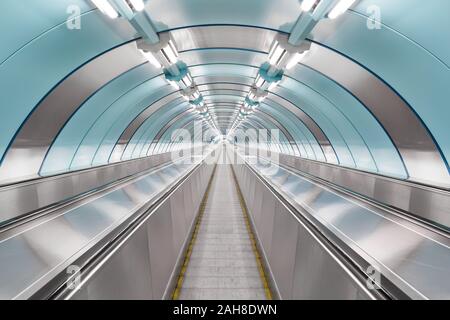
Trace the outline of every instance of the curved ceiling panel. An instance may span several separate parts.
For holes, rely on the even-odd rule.
[[[37,112],[32,113],[18,133],[15,141],[11,146],[5,159],[5,163],[0,172],[4,178],[9,173],[19,173],[26,176],[35,174],[41,166],[49,147],[66,122],[78,108],[96,92],[101,88],[127,71],[136,67],[144,62],[141,56],[137,55],[133,44],[128,44],[111,51],[90,62],[69,76],[40,103]],[[38,142],[29,146],[32,139]],[[19,171],[11,170],[11,164]],[[23,155],[24,149],[27,156]],[[15,178],[11,176],[7,178]]]
[[[201,49],[186,51],[180,53],[180,56],[188,65],[193,66],[205,64],[230,64],[254,66],[257,67],[264,63],[267,57],[265,52],[243,50],[236,48],[223,48],[201,47]]]
[[[266,103],[261,104],[260,110],[268,115],[272,114],[276,115],[279,120],[280,118],[280,123],[284,124],[292,135],[295,142],[298,145],[299,149],[298,151],[302,157],[308,158],[314,160],[322,161],[326,161],[325,155],[323,150],[319,144],[316,138],[308,128],[300,121],[295,121],[295,115],[291,114],[287,111],[282,111],[282,108],[275,108],[271,107]]]
[[[352,9],[359,14],[367,16],[374,11],[369,9],[377,5],[382,11],[382,25],[416,43],[424,49],[428,51],[438,59],[450,67],[450,53],[448,39],[448,33],[444,32],[435,32],[438,31],[450,30],[450,20],[448,19],[449,5],[448,1],[444,0],[440,0],[428,1],[425,6],[422,0],[398,0],[394,1],[388,0],[365,0],[360,2]],[[426,23],[417,23],[417,21],[422,21],[426,17],[434,17],[431,19],[427,19]]]
[[[316,152],[321,155],[319,159],[324,161],[323,153],[318,144],[316,139],[310,131],[303,124],[299,119],[294,123],[296,116],[293,114],[286,116],[282,112],[290,112],[281,106],[273,107],[269,99],[266,99],[256,111],[256,114],[261,114],[265,117],[269,117],[273,123],[277,123],[278,127],[285,131],[285,136],[289,136],[290,140],[301,145],[300,148],[303,148],[303,153],[300,152],[304,157],[318,160],[315,154]],[[220,114],[219,120],[223,120],[226,129],[228,129],[230,122],[230,117],[232,122],[236,115],[237,110],[239,110],[240,100],[233,102],[221,100],[215,100],[213,109],[215,114]],[[205,86],[199,86],[199,88],[206,98],[213,93],[225,93],[226,98],[235,96],[239,96],[243,99],[245,96],[246,91],[242,91],[240,86],[232,85],[228,85],[226,89],[221,89],[201,90]],[[296,126],[302,126],[303,130],[299,131]],[[303,146],[303,141],[309,139],[305,146]],[[222,116],[226,110],[227,112],[226,116]],[[313,148],[317,149],[314,151],[311,149]],[[234,87],[235,89],[230,89]]]
[[[9,107],[0,109],[0,114],[2,133],[0,137],[0,156],[3,156],[18,129],[33,110],[51,90],[72,73],[97,56],[129,41],[135,37],[135,31],[124,21],[113,24],[109,22],[105,23],[105,18],[95,12],[90,12],[83,16],[83,28],[74,32],[68,29],[65,24],[57,26],[18,50],[8,59],[0,65],[0,101],[9,101]]]
[[[376,118],[387,132],[400,153],[408,173],[412,178],[426,180],[427,178],[438,179],[446,173],[445,165],[440,160],[442,159],[438,148],[418,117],[411,110],[398,95],[381,80],[369,72],[363,67],[354,63],[333,51],[322,47],[313,45],[310,54],[302,63],[315,71],[320,73],[334,81],[347,90],[365,106]],[[430,161],[437,164],[431,178],[431,172],[422,167]],[[422,158],[428,155],[428,159]],[[411,148],[412,144],[416,147]]]
[[[190,0],[189,2],[182,0],[151,0],[147,5],[146,9],[152,18],[158,31],[163,31],[181,28],[188,26],[219,24],[234,25],[247,25],[289,32],[301,12],[298,0],[248,0],[244,1],[240,0],[213,1],[209,0]]]
[[[0,65],[15,53],[35,39],[57,26],[66,24],[68,6],[78,6],[81,16],[92,9],[90,3],[83,0],[62,0],[56,1],[48,6],[43,5],[42,0],[27,0],[26,3],[15,0],[2,0],[0,3],[0,12],[5,13],[0,20],[0,30],[14,30],[14,32],[1,32],[0,39],[2,44],[0,47]],[[20,23],[18,23],[18,17],[20,17]]]
[[[300,119],[299,124],[300,128],[305,127],[307,130],[302,130],[303,134],[307,137],[309,136],[309,132],[313,135],[316,141],[318,141],[325,155],[326,162],[336,164],[340,164],[335,151],[329,139],[322,130],[313,119],[304,112],[289,101],[285,99],[280,96],[269,93],[268,97],[263,104],[268,104],[269,101],[275,110],[281,110],[285,109],[294,115],[293,119],[297,118]],[[312,138],[307,138],[310,140]]]
[[[71,169],[74,169],[89,166],[106,164],[116,143],[129,124],[137,116],[147,107],[173,91],[173,88],[167,84],[161,77],[156,77],[140,85],[122,97],[110,106],[106,112],[101,115],[85,137],[72,162]]]
[[[151,118],[160,119],[165,122],[164,115],[164,111],[160,107],[171,108],[167,110],[170,111],[177,109],[172,106],[176,105],[178,109],[180,106],[185,109],[187,104],[182,105],[178,104],[183,100],[180,96],[178,92],[173,92],[154,103],[138,115],[128,126],[123,132],[115,146],[110,158],[110,162],[118,161],[130,158],[133,152],[129,144],[130,140],[137,135],[139,136],[139,130],[142,132],[149,125],[153,123],[149,121]]]
[[[185,125],[190,124],[193,122],[201,123],[201,117],[196,114],[191,113],[187,115],[182,114],[174,118],[169,122],[168,122],[164,128],[162,128],[155,138],[153,143],[151,144],[147,155],[159,153],[166,152],[172,143],[178,139],[176,137],[181,133],[178,130],[182,129]],[[188,135],[191,136],[191,134]]]
[[[354,157],[358,158],[358,167],[366,170],[378,172],[389,175],[393,174],[402,177],[407,177],[404,171],[404,167],[398,153],[381,126],[378,125],[369,112],[359,105],[359,118],[355,119],[350,125],[344,127],[351,127],[358,124],[364,135],[359,145],[363,147],[355,148],[357,153],[367,149],[366,155],[361,158],[359,153]],[[195,41],[197,33],[201,34],[199,44],[203,46],[207,43],[204,39],[212,38],[212,35],[219,33],[225,27],[203,27],[191,29],[189,32],[185,30],[177,30],[173,33],[181,32],[190,39],[186,48],[191,54],[192,49],[195,45]],[[260,52],[266,50],[263,42],[256,45],[254,41],[253,44],[246,47],[256,52]],[[201,52],[204,57],[204,63],[208,63],[208,59],[214,59],[211,61],[217,61],[214,58],[215,54],[214,49],[208,56],[204,53],[209,51],[202,47],[202,50],[196,52]],[[220,37],[212,47],[216,50],[218,49],[214,47],[223,47],[227,37]],[[235,39],[228,41],[231,43],[230,47],[234,48],[239,47],[239,39]],[[240,28],[247,30],[252,30],[245,32],[254,36],[258,34],[258,30],[250,28]],[[354,98],[349,94],[345,92],[341,88],[341,93],[336,97],[347,96],[347,100]],[[347,161],[345,165],[354,166],[354,161]],[[348,142],[349,145],[354,145],[354,139]],[[190,59],[198,63],[199,59]],[[374,152],[366,146],[372,147]],[[215,32],[212,31],[208,33],[213,28]],[[358,134],[353,136],[357,138]],[[369,123],[366,127],[365,123]]]
[[[450,83],[448,30],[450,25],[444,13],[450,6],[447,0],[436,0],[426,5],[420,0],[361,0],[350,10],[336,20],[322,19],[310,35],[311,49],[301,62],[286,72],[280,85],[270,91],[258,109],[242,123],[241,128],[280,130],[280,140],[267,142],[270,149],[307,158],[397,178],[448,187],[450,180],[447,159],[450,155],[450,140],[447,135],[450,116],[446,95]],[[110,20],[93,8],[89,0],[59,1],[55,4],[32,0],[25,7],[18,1],[4,0],[0,7],[11,13],[0,24],[3,29],[16,31],[3,36],[0,51],[0,100],[8,102],[8,108],[0,109],[0,155],[3,159],[0,169],[0,181],[16,181],[39,175],[47,175],[141,157],[179,147],[184,143],[171,140],[176,129],[183,128],[196,135],[194,120],[202,120],[165,80],[161,72],[144,61],[134,41],[140,37],[125,18]],[[153,0],[146,2],[146,10],[158,32],[170,31],[180,54],[179,58],[186,63],[208,106],[214,122],[223,134],[232,127],[238,112],[278,32],[290,33],[301,12],[299,0],[216,0]],[[79,5],[82,29],[74,31],[66,28],[68,4]],[[366,28],[371,5],[379,6],[383,15],[379,29]],[[439,11],[435,19],[418,27],[411,19],[402,19],[406,11],[419,17]],[[20,14],[28,19],[13,19]],[[441,41],[429,38],[432,33]]]
[[[203,122],[202,122],[201,126],[198,126],[198,123],[194,122],[190,122],[180,127],[179,129],[181,129],[178,133],[174,135],[171,144],[171,146],[169,146],[169,151],[171,147],[172,146],[176,144],[181,144],[182,143],[178,143],[181,135],[183,134],[183,130],[186,130],[186,132],[189,132],[189,136],[191,137],[193,142],[197,141],[201,141],[203,135],[209,131],[211,130],[211,129],[207,123]],[[190,147],[194,146],[194,148],[200,146],[201,148],[202,144],[197,144],[193,143],[195,144],[189,144],[189,148]]]
[[[277,129],[273,127],[263,123],[265,122],[258,118],[251,119],[250,117],[243,121],[243,127],[247,129],[247,130],[241,133],[240,140],[239,138],[239,134],[237,134],[238,138],[238,143],[242,143],[248,139],[248,143],[250,147],[262,147],[267,146],[267,149],[282,153],[287,153],[282,145],[286,141],[283,137],[283,134],[278,134],[273,137],[270,129]],[[261,141],[260,138],[261,137],[259,132],[261,129],[264,133],[267,129],[267,138]]]
[[[111,105],[126,93],[130,91],[139,85],[154,77],[155,71],[149,64],[145,64],[133,69],[132,69],[113,80],[101,88],[78,108],[77,110],[66,123],[54,141],[52,146],[49,151],[41,170],[41,174],[50,174],[55,172],[69,170],[71,162],[84,137],[95,122],[107,109]]]
[[[187,102],[183,101],[176,100],[174,105],[169,104],[161,110],[161,115],[156,115],[147,119],[145,123],[139,129],[130,141],[127,146],[127,151],[130,147],[129,155],[133,158],[137,158],[141,157],[146,156],[148,147],[147,149],[145,146],[156,140],[159,132],[170,122],[172,118],[179,116],[181,114],[186,114],[192,109]],[[136,146],[133,151],[131,148],[133,148],[133,142]],[[122,158],[125,158],[128,154],[124,154]],[[170,110],[166,108],[169,106]]]
[[[450,110],[446,107],[447,103],[446,90],[450,81],[450,72],[449,67],[421,46],[405,36],[391,29],[385,27],[378,30],[371,30],[366,27],[366,18],[356,13],[348,13],[344,19],[328,20],[321,22],[314,31],[311,37],[316,41],[325,45],[357,62],[391,87],[394,92],[398,93],[398,98],[406,103],[421,123],[429,137],[427,138],[434,144],[433,137],[441,149],[445,162],[450,155],[450,147],[448,139],[448,129],[447,121],[450,117]],[[448,177],[447,168],[430,174],[428,165],[426,168],[417,168],[417,172],[410,173],[414,178],[426,180],[430,178],[434,180],[441,180],[440,177]],[[430,3],[435,11],[450,10],[450,2],[444,2],[439,8],[439,1]],[[413,166],[432,162],[439,166],[439,159],[431,157],[422,161],[417,160]],[[427,151],[421,151],[420,159],[424,156],[433,154]],[[441,30],[435,30],[431,34],[443,32]],[[419,144],[423,142],[429,143],[425,140],[420,140]],[[391,6],[386,4],[386,11]],[[417,145],[419,151],[421,146]],[[405,10],[409,10],[410,5]],[[415,132],[414,128],[411,133]]]

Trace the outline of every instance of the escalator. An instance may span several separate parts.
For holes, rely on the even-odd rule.
[[[0,274],[0,297],[11,299],[161,299],[188,300],[357,299],[447,299],[450,286],[448,274],[450,263],[448,258],[449,238],[442,230],[390,208],[382,207],[362,197],[310,177],[281,161],[276,164],[262,158],[257,161],[234,146],[225,143],[193,157],[194,162],[172,161],[121,181],[55,206],[0,229],[0,252],[2,267]]]
[[[258,300],[271,299],[271,295],[264,272],[253,234],[249,223],[245,205],[234,178],[231,166],[227,164],[218,164],[204,199],[188,252],[185,260],[173,298],[185,300],[208,299],[225,299],[238,300],[243,299]]]

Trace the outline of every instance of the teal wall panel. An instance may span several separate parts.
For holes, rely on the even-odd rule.
[[[92,165],[99,149],[103,147],[112,149],[118,138],[125,128],[122,121],[125,118],[131,118],[130,121],[135,117],[138,112],[149,105],[159,97],[170,92],[169,85],[160,77],[148,80],[121,97],[110,106],[96,121],[84,138],[71,164],[71,170],[88,167]],[[106,164],[110,154],[103,148],[98,156],[101,156],[102,162],[97,158],[97,163]],[[111,141],[115,136],[115,141],[111,147]]]
[[[126,93],[155,76],[154,69],[149,66],[149,64],[145,64],[133,69],[110,82],[95,94],[78,109],[59,134],[48,153],[40,174],[47,175],[69,170],[73,158],[84,138],[100,116],[116,101]]]
[[[51,89],[72,72],[96,56],[128,41],[135,36],[131,29],[115,28],[107,24],[95,11],[85,15],[83,19],[83,27],[79,30],[70,30],[64,25],[60,26],[28,44],[0,66],[0,101],[9,105],[0,109],[0,126],[2,130],[0,137],[0,157],[3,155],[18,129],[41,100]]]
[[[87,0],[83,0],[2,0],[0,3],[0,11],[2,14],[0,21],[0,44],[0,65],[12,55],[32,41],[55,28],[61,26],[65,26],[70,15],[68,11],[69,6],[78,6],[81,16],[93,9]]]
[[[191,108],[189,104],[181,98],[178,98],[165,106],[150,116],[140,127],[135,133],[128,144],[123,156],[123,160],[140,157],[141,152],[145,142],[146,133],[148,136],[148,130],[152,130],[152,132],[158,132],[164,125],[170,121],[173,116]]]
[[[383,27],[379,30],[371,30],[366,27],[366,17],[350,11],[342,19],[322,21],[313,32],[314,41],[321,43],[349,57],[371,71],[398,92],[418,115],[437,142],[446,158],[450,158],[450,141],[448,131],[448,122],[450,118],[450,108],[448,108],[448,96],[447,92],[450,85],[450,71],[449,67],[423,47],[405,36],[391,29]],[[450,40],[450,29],[432,29],[446,23],[441,21],[440,23],[433,23],[426,29],[431,38],[436,34],[440,34],[437,39],[444,37]],[[450,41],[444,41],[438,52],[450,52]],[[450,2],[446,1],[441,9],[437,7],[433,10],[450,12]],[[425,27],[428,22],[411,19],[410,23],[420,24]],[[433,5],[434,1],[421,2],[421,6]],[[322,31],[326,28],[335,30],[332,34]],[[433,20],[435,16],[428,16],[428,20]],[[404,8],[404,14],[408,11],[409,6]],[[388,9],[391,5],[386,5],[384,9]],[[445,54],[440,54],[443,60]]]
[[[354,97],[333,81],[314,71],[303,66],[299,65],[290,73],[295,78],[321,94],[326,99],[331,102],[336,109],[350,122],[352,127],[360,134],[362,140],[370,152],[372,159],[376,163],[376,168],[375,172],[387,175],[397,175],[402,177],[406,177],[406,173],[401,159],[395,147],[387,134],[371,113]],[[365,169],[375,169],[371,166]],[[349,145],[352,142],[348,141]]]

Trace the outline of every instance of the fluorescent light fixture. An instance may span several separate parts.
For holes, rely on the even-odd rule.
[[[178,85],[175,81],[169,80],[167,80],[169,84],[173,87],[178,90],[180,89]]]
[[[268,91],[272,91],[279,83],[279,81],[275,81],[277,82],[272,82],[269,87],[268,90]]]
[[[186,87],[190,87],[191,86],[193,82],[192,78],[189,73],[185,75],[181,80],[181,81]]]
[[[355,1],[356,0],[340,0],[330,12],[327,16],[331,19],[335,19],[336,18],[348,10]]]
[[[161,68],[163,66],[160,63],[151,52],[145,52],[144,50],[140,49],[139,50],[144,57],[154,66],[157,68]]]
[[[196,88],[194,89],[186,90],[183,92],[182,93],[183,98],[188,101],[195,101],[201,97],[200,92]],[[199,104],[197,105],[201,105],[204,103],[202,102]]]
[[[261,75],[258,75],[256,78],[255,83],[256,87],[261,88],[265,81],[264,78],[261,77]]]
[[[165,47],[161,50],[164,56],[170,64],[175,64],[178,60],[178,53],[172,40],[169,40],[169,41],[166,47]]]
[[[197,91],[195,91],[192,95],[193,100],[195,100],[199,98],[200,97],[200,93]]]
[[[300,62],[304,57],[308,51],[306,51],[302,53],[295,53],[293,57],[291,59],[286,66],[286,70],[287,68],[288,70],[292,68]]]
[[[286,50],[281,47],[276,41],[274,45],[274,46],[269,54],[269,62],[271,65],[275,65],[282,59],[286,52]]]
[[[301,6],[302,11],[307,12],[309,12],[313,7],[316,4],[317,0],[303,0]]]
[[[201,106],[197,109],[201,112],[199,113],[204,113],[208,112],[207,106],[206,108],[204,105]]]
[[[278,46],[278,41],[276,40],[274,40],[271,47],[269,51],[269,60],[270,58],[271,57],[272,57],[274,53]]]
[[[92,0],[92,1],[97,8],[104,14],[111,18],[112,19],[118,18],[119,14],[118,13],[115,9],[109,2],[108,0]]]
[[[245,115],[247,115],[253,113],[252,107],[248,105],[244,105],[241,109],[241,113]]]
[[[266,97],[265,91],[264,93],[263,91],[253,88],[252,88],[249,93],[248,95],[248,99],[257,102],[262,102]]]
[[[132,10],[137,11],[139,12],[144,10],[145,6],[145,5],[143,0],[126,0],[127,3],[127,5],[128,3]]]

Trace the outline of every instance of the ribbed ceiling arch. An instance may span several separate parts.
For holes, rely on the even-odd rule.
[[[161,71],[151,66],[138,52],[135,43],[140,37],[125,19],[110,20],[97,11],[88,0],[58,1],[58,5],[47,3],[42,8],[33,5],[38,0],[30,0],[30,8],[20,7],[15,1],[5,0],[0,7],[6,6],[16,14],[31,18],[18,20],[8,17],[0,23],[5,30],[17,30],[4,39],[0,55],[1,100],[11,102],[1,112],[2,125],[0,178],[6,183],[69,170],[80,169],[149,155],[148,150],[169,150],[170,134],[177,128],[192,127],[191,122],[200,118],[172,87],[167,84]],[[322,19],[306,40],[312,42],[310,52],[301,63],[285,73],[282,82],[269,92],[260,109],[245,120],[242,128],[278,128],[283,141],[277,150],[310,159],[403,179],[445,187],[449,185],[448,159],[450,150],[446,120],[449,115],[446,106],[445,87],[450,83],[449,60],[444,18],[439,17],[424,28],[444,41],[431,41],[411,24],[398,22],[398,17],[404,10],[424,6],[421,1],[374,1],[386,12],[382,30],[370,32],[365,26],[369,1],[361,0],[337,20]],[[212,117],[223,135],[231,128],[240,105],[250,89],[261,65],[265,62],[272,42],[279,33],[289,35],[300,13],[299,0],[265,1],[207,1],[155,0],[146,2],[146,11],[153,21],[157,32],[170,32],[184,61],[209,107]],[[81,7],[82,28],[77,31],[66,30],[64,8],[70,3]],[[398,53],[408,58],[393,66],[388,55]],[[412,62],[407,59],[415,59],[413,65],[421,65],[426,72],[408,68]],[[448,2],[437,1],[429,6],[448,7]],[[160,139],[165,148],[153,147]],[[433,97],[433,108],[428,108],[429,97]],[[40,20],[32,8],[45,17]]]

